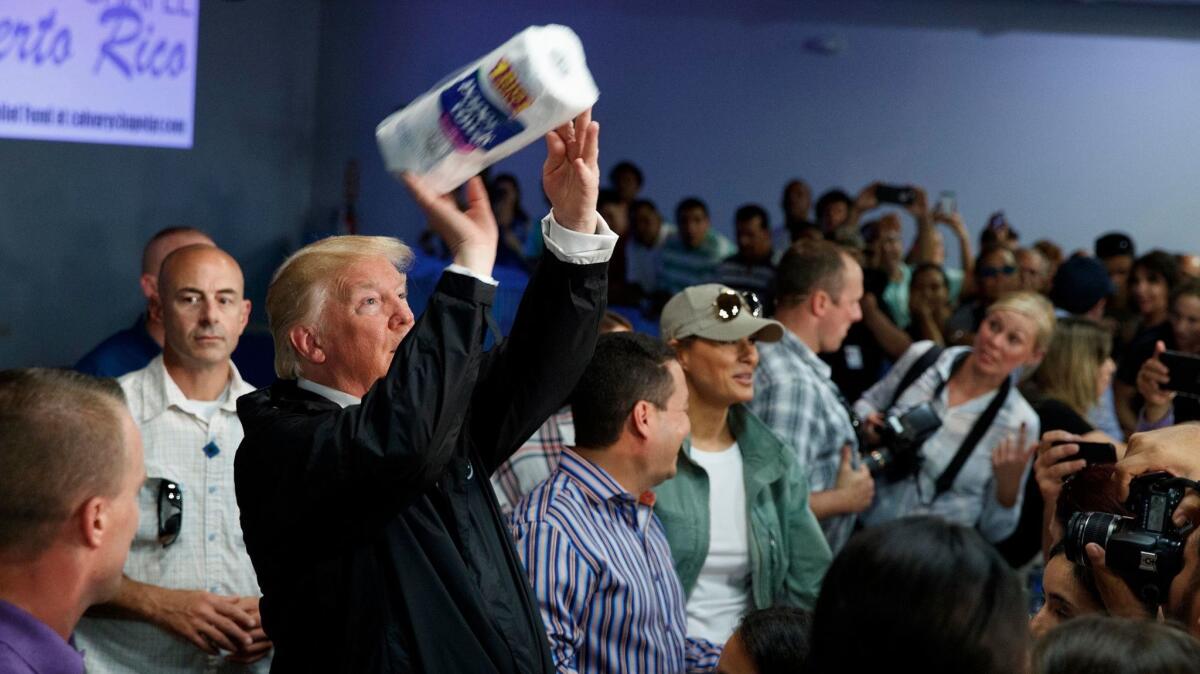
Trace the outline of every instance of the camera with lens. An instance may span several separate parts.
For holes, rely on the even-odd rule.
[[[1186,531],[1174,526],[1172,515],[1184,496],[1190,481],[1176,478],[1168,473],[1160,472],[1140,476],[1132,480],[1129,486],[1129,496],[1124,505],[1133,516],[1128,516],[1099,512],[1075,512],[1068,521],[1064,542],[1065,554],[1074,563],[1087,566],[1088,562],[1085,550],[1087,543],[1096,543],[1105,549],[1105,564],[1128,584],[1138,598],[1148,605],[1158,605],[1166,602],[1171,582],[1182,568]]]
[[[895,482],[915,474],[921,466],[921,445],[942,426],[942,422],[930,402],[925,402],[910,409],[901,415],[890,415],[884,418],[882,426],[878,430],[880,438],[879,446],[863,453],[863,460],[873,477]]]

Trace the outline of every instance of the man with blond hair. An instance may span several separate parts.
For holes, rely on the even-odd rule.
[[[496,282],[490,277],[499,233],[481,179],[469,181],[465,213],[409,173],[401,176],[455,256],[418,321],[408,307],[405,269],[411,253],[394,238],[340,237],[312,244],[289,258],[276,273],[268,292],[267,310],[276,346],[278,383],[239,400],[238,410],[247,434],[237,454],[236,485],[246,544],[261,583],[263,625],[276,647],[273,672],[552,672],[553,664],[538,608],[487,479],[567,398],[593,350],[606,299],[606,265],[617,239],[597,215],[599,129],[587,113],[549,135],[542,183],[553,209],[541,224],[546,250],[528,286],[509,338],[487,353],[483,349]]]

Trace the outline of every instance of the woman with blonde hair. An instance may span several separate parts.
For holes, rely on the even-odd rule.
[[[933,514],[977,529],[988,541],[997,542],[1009,536],[1017,525],[1029,462],[1040,427],[1037,415],[1013,384],[1017,371],[1030,371],[1042,361],[1054,330],[1053,308],[1045,298],[1029,291],[1004,294],[988,308],[971,347],[959,346],[937,351],[931,341],[917,342],[904,353],[888,375],[865,393],[854,407],[879,441],[867,460],[877,473],[875,502],[860,518],[871,527],[913,514]]]
[[[1094,428],[1087,416],[1111,381],[1116,366],[1111,357],[1111,336],[1100,324],[1085,318],[1067,317],[1058,320],[1053,336],[1042,363],[1032,375],[1025,390],[1037,415],[1043,435],[1055,431],[1061,431],[1093,441],[1114,443],[1122,453],[1124,449],[1111,438]],[[1048,458],[1035,464],[1036,479],[1027,481],[1021,517],[1016,532],[997,547],[1013,566],[1022,566],[1052,542],[1047,540],[1045,529],[1053,509],[1061,479],[1057,474],[1067,466],[1054,469],[1055,475],[1045,474],[1053,467]]]

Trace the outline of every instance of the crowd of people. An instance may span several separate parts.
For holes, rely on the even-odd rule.
[[[146,314],[82,358],[74,371],[32,368],[0,372],[0,672],[718,672],[725,674],[855,671],[898,666],[933,672],[1200,672],[1200,483],[1199,369],[1200,267],[1192,255],[1138,251],[1126,233],[1103,233],[1092,250],[1066,254],[1049,239],[1026,246],[1001,212],[988,219],[975,255],[969,227],[944,199],[935,208],[922,188],[871,183],[856,196],[834,189],[816,199],[800,179],[785,184],[779,228],[762,205],[746,204],[734,213],[735,243],[716,233],[703,200],[684,198],[666,223],[633,163],[618,163],[600,190],[599,127],[588,112],[549,135],[542,186],[550,212],[531,222],[513,177],[473,178],[459,195],[434,195],[417,175],[398,175],[427,217],[448,263],[420,318],[407,305],[412,249],[391,237],[335,236],[304,246],[281,263],[266,294],[276,380],[259,388],[245,381],[235,350],[251,316],[239,263],[199,229],[167,228],[148,241],[140,265]],[[496,264],[526,269],[530,278],[510,333],[490,347]],[[944,231],[955,237],[962,266],[948,266]]]

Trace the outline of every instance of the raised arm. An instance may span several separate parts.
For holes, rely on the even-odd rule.
[[[595,211],[599,180],[598,157],[599,127],[587,111],[572,122],[547,135],[547,157],[543,171],[543,185],[553,207],[542,225],[547,248],[524,294],[509,337],[485,359],[477,388],[471,431],[489,473],[510,456],[550,415],[564,404],[592,354],[607,299],[607,262],[618,239]]]

